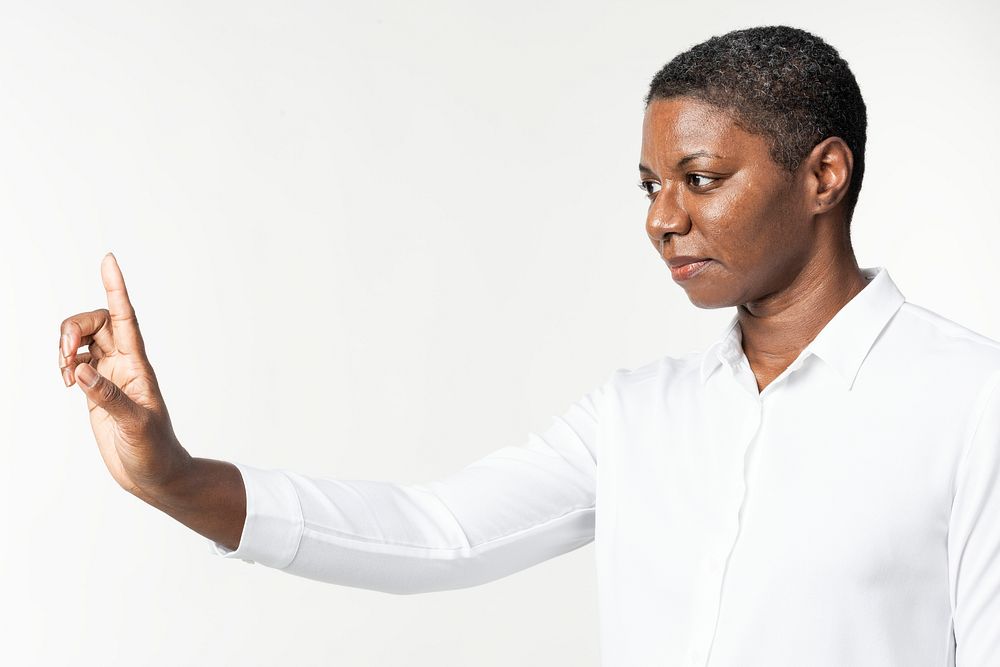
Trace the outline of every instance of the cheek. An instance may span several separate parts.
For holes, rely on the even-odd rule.
[[[731,263],[733,267],[747,268],[760,263],[763,258],[774,258],[787,252],[794,252],[796,247],[797,211],[784,188],[778,183],[753,180],[749,178],[727,189],[718,191],[715,196],[703,199],[699,206],[705,236],[718,254],[721,261]]]
[[[698,213],[702,234],[710,246],[704,250],[709,254],[714,253],[721,262],[734,268],[744,266],[752,261],[768,244],[766,240],[768,233],[773,232],[773,225],[769,224],[766,206],[750,189],[733,189],[729,191],[720,191],[711,197],[704,197],[699,201]]]

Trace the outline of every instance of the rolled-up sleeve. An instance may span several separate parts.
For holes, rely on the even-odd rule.
[[[1000,664],[1000,399],[999,378],[995,378],[985,391],[986,398],[978,407],[979,418],[959,467],[948,537],[949,575],[955,645],[955,666],[960,667],[985,667]]]
[[[210,542],[211,552],[226,558],[238,558],[318,581],[401,594],[464,588],[489,582],[585,545],[594,539],[597,468],[597,441],[600,406],[618,371],[553,419],[542,432],[530,432],[523,444],[503,447],[443,478],[419,484],[313,477],[286,470],[267,470],[235,462],[243,477],[247,496],[247,514],[238,549],[231,550],[216,542]]]

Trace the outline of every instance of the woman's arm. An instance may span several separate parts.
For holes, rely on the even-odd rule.
[[[189,467],[172,482],[152,488],[139,490],[135,495],[200,534],[223,546],[235,550],[239,544],[246,516],[247,499],[240,471],[236,465],[225,461],[203,458],[191,458]]]
[[[957,667],[983,667],[996,664],[1000,654],[1000,530],[1000,374],[984,390],[983,397],[975,407],[979,418],[971,430],[967,446],[956,475],[955,492],[949,524],[948,541],[949,584]]]
[[[246,519],[237,549],[230,548],[234,541],[213,540],[212,552],[227,558],[239,558],[319,581],[402,594],[454,589],[486,583],[587,544],[593,540],[596,499],[596,442],[599,406],[607,382],[581,398],[540,433],[530,433],[525,444],[501,448],[447,477],[421,484],[398,484],[382,481],[334,479],[237,464],[246,487]],[[194,494],[210,500],[211,492],[201,491]]]
[[[67,387],[75,383],[86,395],[91,424],[100,453],[114,479],[125,489],[212,541],[214,553],[258,563],[317,580],[396,593],[409,593],[465,587],[493,580],[588,543],[594,536],[599,405],[608,381],[573,404],[541,434],[531,433],[523,445],[505,447],[445,478],[420,484],[324,478],[191,456],[176,438],[116,259],[109,252],[100,265],[109,308],[76,314],[60,325],[60,369]]]

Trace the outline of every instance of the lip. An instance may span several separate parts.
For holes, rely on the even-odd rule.
[[[669,266],[672,277],[675,281],[685,280],[693,277],[699,273],[713,261],[709,258],[675,257],[667,262]]]

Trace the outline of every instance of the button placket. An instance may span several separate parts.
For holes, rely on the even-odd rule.
[[[710,605],[713,615],[710,623],[711,629],[710,635],[698,642],[692,651],[692,664],[696,664],[700,667],[707,667],[714,643],[721,609],[728,563],[737,544],[742,524],[742,515],[746,500],[748,463],[763,424],[763,412],[764,404],[759,394],[755,398],[756,405],[755,418],[750,423],[742,452],[742,462],[735,500],[736,510],[731,516],[733,521],[727,524],[732,527],[727,531],[725,553],[720,556],[714,555],[709,557],[706,567],[715,586],[712,598],[714,604]]]

